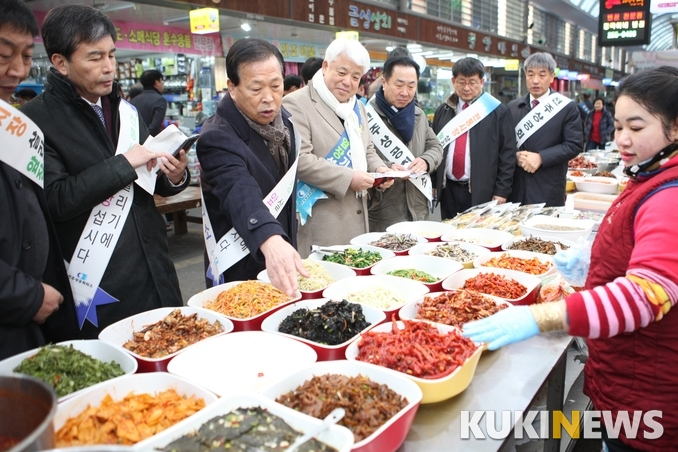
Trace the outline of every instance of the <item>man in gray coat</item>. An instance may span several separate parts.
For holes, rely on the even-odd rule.
[[[163,123],[167,108],[167,101],[162,95],[164,88],[164,82],[162,73],[157,70],[147,70],[142,73],[140,80],[143,87],[143,92],[130,100],[130,103],[135,106],[148,128],[150,135],[155,136],[163,130]]]
[[[414,174],[425,173],[424,177],[408,180],[396,179],[393,186],[388,190],[375,189],[370,191],[369,212],[370,232],[384,232],[387,227],[398,222],[428,220],[432,198],[431,182],[428,173],[434,172],[442,160],[442,146],[430,126],[423,110],[416,106],[414,100],[419,78],[419,65],[410,58],[405,56],[387,59],[384,65],[382,79],[382,86],[369,103],[368,110],[373,109],[379,119],[374,118],[370,123],[379,126],[382,122],[388,129],[385,135],[372,133],[372,141],[384,161],[391,163],[391,169],[409,171]],[[409,151],[410,155],[404,155],[399,151]],[[393,145],[404,149],[396,150]],[[378,130],[371,126],[370,130]]]
[[[376,182],[370,172],[387,172],[388,168],[375,151],[371,142],[364,107],[356,98],[360,79],[370,67],[369,53],[359,42],[346,39],[337,39],[328,46],[321,70],[317,71],[307,86],[284,97],[283,105],[292,114],[291,119],[301,136],[301,145],[298,168],[297,211],[303,216],[298,235],[298,250],[302,257],[308,256],[311,245],[326,245],[348,244],[351,238],[368,232],[367,191]],[[381,184],[380,188],[387,188],[393,184],[392,180]],[[305,216],[310,210],[311,216]]]
[[[571,100],[551,90],[549,86],[554,81],[556,62],[549,53],[535,53],[525,60],[523,68],[529,93],[511,102],[509,106],[516,128],[516,136],[518,144],[517,163],[511,200],[525,204],[544,203],[548,206],[564,206],[566,197],[565,188],[568,161],[578,155],[583,149],[583,135],[581,118],[576,104]]]

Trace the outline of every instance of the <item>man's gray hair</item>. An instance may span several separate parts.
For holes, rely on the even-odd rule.
[[[342,38],[334,40],[326,49],[324,60],[329,63],[334,61],[342,55],[346,56],[356,64],[362,68],[362,73],[363,75],[369,70],[371,62],[369,54],[365,48],[359,41]]]
[[[556,68],[556,62],[552,56],[548,53],[542,52],[544,53],[535,53],[529,56],[525,61],[522,68],[526,71],[530,69],[544,68],[548,69],[550,73],[554,73]]]

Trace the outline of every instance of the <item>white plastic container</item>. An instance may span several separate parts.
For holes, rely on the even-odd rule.
[[[134,374],[138,368],[137,361],[121,347],[98,340],[93,339],[91,340],[76,340],[60,342],[56,344],[67,347],[71,345],[76,349],[98,360],[105,362],[109,362],[113,361],[119,364],[126,375]],[[32,350],[10,357],[0,361],[0,374],[5,375],[12,374],[14,369],[26,359],[35,355],[40,350],[37,348]],[[122,376],[93,385],[74,392],[58,399],[61,402],[80,395],[85,392],[122,377]]]
[[[356,276],[356,272],[351,268],[343,265],[325,261],[318,261],[319,264],[326,269],[334,281],[337,281],[349,277]],[[313,299],[322,297],[322,292],[327,286],[315,290],[309,291],[300,290],[302,297],[302,299]],[[270,283],[270,279],[268,275],[267,270],[263,270],[256,276],[259,281]]]
[[[594,226],[595,222],[591,220],[557,218],[543,215],[536,215],[521,223],[520,226],[521,231],[524,236],[535,235],[547,235],[552,237],[556,237],[574,241],[581,239],[586,240],[592,231]],[[561,226],[578,228],[576,230],[560,231],[549,228],[541,228],[536,226],[546,225],[556,227]]]
[[[281,418],[291,427],[301,433],[321,423],[320,420],[296,411],[274,402],[260,395],[254,394],[243,394],[220,399],[194,415],[156,435],[144,443],[145,450],[152,450],[156,448],[163,448],[176,439],[196,431],[206,422],[217,416],[225,414],[239,408],[245,408],[260,407],[268,412]],[[349,452],[353,444],[353,434],[344,426],[334,425],[318,435],[316,439],[334,448],[340,452]]]
[[[382,260],[394,257],[395,253],[392,251],[368,245],[336,245],[332,246],[322,247],[329,250],[343,251],[347,249],[352,249],[365,251],[376,252],[380,254],[382,258],[379,262]],[[376,262],[369,266],[360,268],[358,267],[347,266],[355,271],[357,275],[370,275],[370,268],[378,262]],[[309,255],[309,259],[318,261],[322,261],[326,253],[314,252]]]

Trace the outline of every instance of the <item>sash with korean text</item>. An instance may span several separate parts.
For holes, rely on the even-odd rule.
[[[216,285],[223,283],[223,273],[250,253],[243,239],[233,227],[218,240],[216,240],[201,189],[201,196],[204,240],[210,264],[206,276]],[[295,141],[295,161],[286,173],[271,191],[264,197],[263,202],[273,216],[277,218],[290,198],[295,186],[301,138],[296,128],[293,128]]]
[[[374,145],[389,162],[398,164],[405,167],[415,159],[414,155],[400,139],[390,131],[379,115],[369,103],[364,106],[368,119],[368,125],[371,136],[371,140]],[[430,202],[433,198],[430,175],[426,174],[421,177],[408,179]]]
[[[444,148],[461,135],[471,129],[496,109],[502,103],[488,93],[483,93],[478,99],[452,118],[442,129],[437,136],[443,148]]]
[[[526,115],[522,118],[515,128],[517,143],[519,149],[523,143],[545,124],[550,120],[568,104],[572,100],[556,92],[554,92],[547,97],[542,98],[539,104]]]
[[[296,198],[296,209],[300,216],[301,225],[303,226],[312,214],[312,207],[318,200],[327,198],[327,195],[320,189],[303,181],[299,180],[297,184]],[[337,142],[325,157],[326,160],[339,166],[352,168],[352,160],[350,146],[350,142],[345,129]],[[358,118],[359,124],[362,127],[362,119],[357,101],[354,107],[354,111]]]
[[[0,100],[0,141],[2,145],[0,149],[0,160],[22,174],[42,188],[44,179],[44,141],[42,132],[37,125],[24,114],[4,101]]]
[[[77,317],[81,330],[86,319],[98,328],[96,307],[120,301],[103,291],[99,286],[120,236],[130,210],[135,188],[130,184],[92,209],[69,264],[67,264],[70,283],[74,297]],[[139,142],[139,128],[137,111],[132,105],[123,100],[119,105],[120,127],[116,155],[123,154]]]

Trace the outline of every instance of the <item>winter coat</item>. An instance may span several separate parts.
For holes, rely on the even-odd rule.
[[[0,161],[0,204],[4,208],[5,218],[0,224],[0,360],[39,347],[45,343],[41,327],[32,320],[41,307],[44,299],[44,290],[41,282],[51,285],[63,295],[64,301],[58,310],[52,314],[42,326],[47,341],[57,342],[69,338],[62,333],[74,330],[77,323],[70,286],[54,229],[48,214],[41,188],[17,171]],[[39,220],[29,206],[28,197],[33,197],[42,209],[43,215]],[[31,226],[42,220],[47,232],[46,237],[36,237],[32,235],[38,229]],[[45,263],[43,275],[31,275],[37,261]],[[46,255],[38,256],[39,249],[47,251]],[[46,249],[35,245],[39,241],[46,245]]]
[[[508,198],[511,193],[514,173],[516,165],[516,144],[513,120],[507,107],[502,104],[469,131],[471,167],[470,182],[472,205],[477,205],[492,200],[493,196]],[[458,103],[458,96],[453,93],[446,102],[438,107],[435,113],[433,123],[433,130],[437,135],[456,115],[456,107]],[[447,158],[451,145],[454,153],[453,142],[444,148],[443,162],[436,171],[435,182],[436,191],[438,198],[443,194],[446,181],[446,166]]]
[[[600,127],[601,145],[614,138],[614,119],[607,109],[603,108],[600,123]],[[595,110],[590,112],[585,121],[584,132],[585,141],[588,142],[591,138],[591,134],[593,123],[593,118]]]
[[[577,156],[583,149],[583,137],[581,120],[577,106],[573,101],[569,103],[520,146],[520,150],[526,150],[539,153],[543,164],[533,173],[529,173],[517,165],[514,176],[513,193],[509,201],[519,202],[525,204],[546,203],[546,206],[564,206],[566,194],[565,190],[568,161]],[[523,117],[530,113],[530,93],[512,101],[509,106],[515,127]]]
[[[370,190],[369,209],[370,232],[384,232],[388,226],[401,221],[410,221],[427,220],[430,212],[428,199],[411,182],[397,178],[391,187],[383,191],[379,191],[375,189]],[[414,134],[410,142],[405,144],[415,157],[420,157],[427,163],[429,173],[435,172],[442,160],[442,147],[436,135],[428,124],[428,120],[423,110],[415,106]],[[392,133],[401,139],[388,119],[378,107],[374,99],[369,103],[375,110]],[[388,159],[377,150],[378,155],[387,163]]]
[[[296,247],[297,220],[295,212],[296,200],[294,191],[277,218],[272,216],[262,200],[271,191],[284,175],[279,172],[263,138],[250,127],[228,94],[219,103],[216,114],[205,121],[196,149],[201,166],[202,185],[206,208],[217,240],[234,227],[251,252],[223,273],[225,281],[256,279],[259,272],[265,269],[264,257],[259,249],[261,244],[273,235],[280,235]],[[294,150],[296,145],[293,128],[287,112],[283,109],[283,121],[290,131],[291,146],[288,163],[289,168],[295,160]]]
[[[302,139],[298,170],[298,179],[319,188],[327,195],[329,199],[319,199],[312,209],[312,215],[304,225],[299,227],[298,236],[298,249],[301,256],[306,257],[310,252],[310,245],[319,245],[323,246],[348,244],[351,238],[369,232],[369,225],[366,196],[356,197],[356,192],[349,187],[354,173],[352,168],[341,167],[326,160],[325,157],[338,142],[345,129],[340,119],[335,113],[320,97],[311,81],[307,86],[284,97],[283,104],[290,113],[292,122],[298,130]],[[378,156],[371,142],[364,106],[359,102],[363,137],[368,172],[374,172],[378,166],[387,166]]]
[[[145,89],[142,93],[130,100],[130,102],[137,110],[148,128],[150,135],[155,136],[163,130],[163,122],[166,114],[167,106],[167,101],[155,88]]]
[[[43,131],[45,138],[45,195],[66,261],[70,261],[93,208],[137,179],[136,173],[124,155],[115,155],[120,124],[118,109],[120,100],[115,82],[111,94],[101,98],[106,123],[105,127],[89,103],[79,96],[70,82],[53,69],[48,75],[45,90],[41,95],[24,105],[22,109]],[[157,308],[183,305],[177,276],[168,248],[164,221],[155,206],[153,196],[135,184],[132,206],[99,287],[120,302],[97,306],[98,327],[85,320],[81,334],[85,338],[96,338],[101,329],[117,321],[138,313]],[[180,193],[189,183],[188,177],[180,187],[172,187],[167,176],[163,175],[157,179],[155,193],[165,197]],[[142,144],[150,134],[139,116],[139,140]]]

